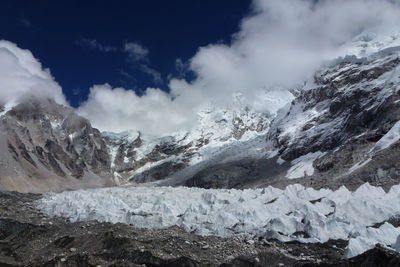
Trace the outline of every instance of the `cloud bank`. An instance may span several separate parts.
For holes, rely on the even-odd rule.
[[[197,124],[197,110],[209,104],[219,107],[233,107],[233,95],[241,91],[243,104],[251,106],[256,110],[274,112],[293,98],[287,89],[297,84],[302,84],[326,61],[344,55],[348,51],[360,51],[367,42],[379,45],[379,36],[399,33],[400,1],[396,0],[259,0],[252,0],[252,13],[241,21],[239,30],[228,44],[212,44],[199,48],[196,54],[187,62],[176,59],[180,75],[169,80],[169,93],[149,87],[141,97],[132,91],[121,88],[112,88],[109,84],[93,86],[87,101],[77,111],[91,120],[94,126],[102,130],[112,131],[135,130],[158,136],[189,128]],[[1,55],[10,67],[1,66],[1,76],[6,75],[10,81],[6,88],[13,88],[3,95],[9,98],[17,87],[16,92],[22,92],[34,87],[41,82],[45,84],[43,91],[51,91],[57,98],[62,99],[59,87],[54,81],[48,71],[42,71],[39,63],[27,62],[28,66],[35,65],[35,67],[25,67],[9,48],[2,48]],[[150,51],[136,43],[126,43],[123,49],[129,55],[131,60],[145,64]],[[196,76],[195,80],[188,81],[182,78],[187,71],[193,72]],[[30,60],[34,60],[29,51],[21,50]],[[157,76],[152,74],[150,69],[143,69],[156,80]],[[89,44],[100,50],[98,42]],[[11,74],[6,71],[14,68]],[[2,88],[5,81],[0,81]],[[14,80],[15,74],[20,77]],[[8,43],[8,47],[14,46]]]
[[[66,101],[61,88],[57,82],[54,79],[48,69],[43,69],[39,61],[33,57],[32,53],[28,50],[24,50],[19,48],[14,44],[8,41],[0,40],[0,104],[4,105],[8,103],[16,103],[20,97],[29,94],[41,97],[49,97],[55,99],[56,102],[66,105]]]
[[[92,87],[89,99],[78,111],[91,119],[95,126],[105,130],[126,129],[139,130],[157,135],[192,127],[196,122],[196,112],[204,105],[211,104],[219,107],[232,105],[232,95],[240,91],[243,95],[244,103],[260,110],[274,112],[293,98],[286,89],[296,84],[303,83],[327,60],[342,56],[350,42],[365,32],[388,32],[399,29],[398,22],[400,15],[399,1],[383,0],[322,0],[318,1],[298,0],[254,0],[252,4],[252,13],[241,21],[240,31],[234,34],[230,44],[213,44],[200,48],[189,62],[189,69],[195,73],[198,78],[189,82],[179,77],[171,79],[169,85],[171,92],[167,94],[156,89],[148,89],[147,94],[139,97],[130,91],[119,89],[112,89],[109,85]],[[184,66],[183,62],[179,61],[179,66]]]
[[[139,97],[132,91],[121,88],[112,88],[109,84],[93,86],[90,91],[89,100],[79,107],[78,112],[82,115],[90,119],[93,125],[103,130],[119,132],[131,129],[144,132],[145,133],[159,136],[176,131],[178,129],[186,128],[190,121],[195,119],[193,112],[187,113],[191,105],[195,104],[196,100],[191,100],[185,101],[181,98],[173,100],[171,95],[159,89],[149,88],[146,90],[145,94]]]

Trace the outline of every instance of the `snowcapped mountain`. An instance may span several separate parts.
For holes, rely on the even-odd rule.
[[[291,90],[294,99],[276,114],[263,113],[242,104],[240,94],[236,98],[236,102],[229,108],[206,107],[199,111],[196,127],[189,131],[181,131],[161,138],[134,132],[112,133],[100,132],[92,127],[89,121],[75,114],[73,110],[57,104],[53,101],[29,99],[23,102],[2,107],[0,124],[2,152],[2,188],[24,191],[39,191],[98,186],[106,184],[151,183],[162,185],[182,185],[209,188],[241,188],[271,185],[282,187],[296,182],[308,186],[337,188],[344,184],[352,189],[366,182],[387,187],[397,183],[399,179],[398,121],[400,121],[400,76],[398,38],[394,36],[384,44],[375,38],[358,38],[347,51],[353,51],[353,56],[348,56],[329,62],[301,87]]]
[[[182,131],[162,138],[143,135],[139,133],[126,132],[118,134],[104,132],[102,135],[107,144],[111,157],[111,166],[115,179],[122,183],[129,181],[137,183],[146,182],[150,182],[160,180],[180,170],[206,160],[223,148],[228,146],[245,142],[259,136],[265,135],[269,128],[270,120],[270,115],[252,110],[248,107],[236,106],[234,110],[218,109],[211,107],[201,110],[198,114],[198,122],[197,127],[190,131]]]
[[[294,183],[298,183],[318,188],[324,187],[337,188],[343,185],[354,189],[366,182],[387,188],[398,183],[400,177],[398,161],[400,155],[398,147],[399,142],[398,123],[400,119],[400,63],[398,47],[381,46],[381,50],[373,49],[362,58],[350,56],[332,61],[322,68],[300,89],[292,91],[297,97],[284,108],[272,119],[269,129],[262,139],[255,137],[220,149],[202,162],[171,175],[162,185],[182,185],[209,188],[255,187],[271,185],[282,187]]]
[[[313,81],[301,91],[299,96],[283,111],[274,120],[267,138],[274,142],[274,147],[279,150],[279,162],[291,162],[291,170],[286,174],[286,178],[301,178],[307,175],[304,181],[309,185],[316,185],[320,182],[326,185],[343,184],[357,186],[367,181],[376,185],[390,185],[398,183],[399,178],[397,158],[399,155],[396,125],[400,118],[400,61],[398,52],[394,50],[388,54],[379,52],[371,55],[371,59],[364,62],[341,62],[333,66],[323,69],[316,74]],[[308,172],[309,167],[316,172]]]
[[[400,46],[400,32],[396,31],[386,32],[368,31],[364,31],[358,36],[349,42],[342,46],[342,55],[350,55],[354,56],[358,58],[369,57],[374,57],[378,54],[387,53],[391,53],[391,51],[397,50]]]
[[[131,132],[117,133],[101,132],[91,126],[89,121],[75,114],[72,109],[60,105],[51,100],[45,100],[32,97],[20,103],[3,107],[0,116],[0,141],[3,146],[1,160],[2,167],[0,184],[3,189],[35,192],[83,188],[126,183],[130,181],[138,183],[156,181],[207,158],[222,147],[241,142],[265,134],[269,127],[270,120],[268,114],[258,113],[246,107],[239,107],[234,110],[225,110],[210,108],[202,110],[198,115],[198,126],[191,132],[180,132],[164,137],[154,137]]]
[[[0,119],[0,139],[1,153],[0,162],[1,166],[0,171],[1,176],[0,187],[4,190],[13,190],[25,192],[39,192],[53,190],[57,191],[61,190],[104,186],[113,184],[110,171],[110,161],[106,146],[98,130],[91,127],[89,121],[76,115],[72,109],[60,105],[51,100],[41,100],[34,98],[30,98],[14,106],[8,106],[2,113]]]
[[[350,258],[373,248],[377,242],[398,252],[400,247],[399,206],[391,204],[400,202],[400,51],[395,38],[385,46],[367,38],[356,41],[355,55],[343,57],[327,63],[302,86],[290,91],[294,99],[276,114],[262,113],[252,107],[240,105],[240,100],[231,108],[223,109],[210,106],[198,112],[197,126],[189,131],[182,131],[163,137],[156,137],[137,132],[110,133],[100,131],[92,127],[89,121],[75,114],[73,110],[49,100],[30,98],[17,104],[10,104],[0,108],[0,189],[28,192],[60,191],[70,189],[80,190],[45,194],[33,204],[47,216],[67,217],[74,222],[93,220],[104,222],[132,224],[136,227],[152,228],[156,229],[176,226],[197,235],[245,238],[250,245],[262,240],[296,241],[309,244],[341,240],[345,245],[341,255]],[[120,185],[116,187],[89,189],[82,188],[111,186]],[[280,250],[279,254],[291,255],[290,251]]]

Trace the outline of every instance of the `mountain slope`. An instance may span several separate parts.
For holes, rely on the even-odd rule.
[[[273,140],[282,160],[291,162],[292,167],[296,165],[304,171],[304,165],[311,160],[312,167],[316,170],[302,181],[308,185],[327,186],[338,186],[342,184],[355,187],[365,182],[377,185],[391,186],[398,183],[400,177],[398,171],[399,147],[398,138],[393,137],[393,132],[397,132],[396,124],[400,119],[400,61],[398,51],[391,54],[380,56],[364,63],[343,62],[333,67],[325,69],[315,75],[313,84],[304,89],[288,109],[275,119],[268,135],[269,140]],[[305,173],[293,174],[294,168],[285,175],[290,178],[303,178]]]
[[[295,99],[275,115],[260,112],[243,105],[239,94],[234,105],[227,109],[208,107],[198,113],[197,127],[189,131],[182,131],[161,138],[133,132],[115,133],[101,132],[91,126],[89,121],[75,114],[73,110],[59,105],[50,100],[28,99],[13,107],[3,107],[0,113],[0,145],[2,149],[0,177],[0,188],[23,191],[43,191],[131,183],[152,183],[160,185],[182,185],[209,188],[244,188],[271,185],[283,187],[289,184],[297,183],[318,188],[327,186],[334,189],[344,185],[353,189],[366,182],[387,187],[397,184],[400,178],[399,166],[400,90],[400,63],[398,46],[382,49],[363,58],[348,56],[328,63],[300,88],[292,91]]]
[[[108,133],[102,133],[111,155],[111,166],[114,176],[122,183],[129,181],[136,183],[149,182],[157,181],[184,169],[206,161],[222,151],[225,147],[231,147],[265,134],[269,128],[270,120],[270,115],[254,111],[247,107],[243,107],[238,104],[233,110],[218,109],[211,107],[203,110],[198,113],[198,126],[190,131],[183,131],[161,138],[156,138],[138,133],[125,132],[120,134]]]
[[[183,131],[166,137],[156,138],[138,133],[103,133],[92,127],[89,121],[79,116],[71,109],[58,104],[51,100],[30,97],[13,106],[3,107],[0,116],[0,144],[2,148],[0,178],[0,188],[4,190],[14,190],[24,192],[42,192],[52,190],[56,191],[127,183],[129,181],[136,183],[157,181],[188,167],[204,161],[216,154],[220,153],[221,149],[265,134],[269,127],[270,120],[268,114],[258,113],[246,107],[238,107],[233,110],[225,110],[210,108],[199,113],[198,127],[189,132]]]
[[[248,187],[272,185],[282,187],[294,183],[301,183],[308,186],[337,188],[344,184],[353,189],[366,182],[388,188],[392,185],[397,184],[400,178],[399,167],[399,138],[400,102],[400,62],[398,50],[394,49],[389,52],[372,54],[369,58],[358,59],[353,57],[338,60],[316,73],[313,80],[308,82],[298,93],[297,97],[273,119],[269,131],[264,137],[265,143],[255,145],[264,151],[257,157],[243,157],[243,152],[248,150],[249,146],[238,147],[230,151],[236,155],[231,155],[229,160],[214,157],[211,164],[204,165],[191,172],[186,171],[172,175],[172,181],[177,176],[185,176],[179,184],[209,188],[229,187]]]
[[[51,100],[41,100],[34,98],[29,98],[2,114],[0,118],[0,143],[1,151],[0,188],[4,190],[13,190],[25,192],[40,192],[52,190],[78,189],[76,188],[112,185],[111,175],[109,167],[109,158],[104,141],[102,139],[98,130],[91,127],[90,123],[85,119],[76,115],[72,109],[64,107]]]

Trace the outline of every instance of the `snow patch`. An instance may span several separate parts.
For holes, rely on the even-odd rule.
[[[14,107],[18,104],[18,103],[11,101],[10,101],[3,107],[3,111],[0,112],[0,117],[4,115]]]
[[[110,154],[111,168],[114,168],[115,164],[114,162],[118,152],[119,147],[113,146],[108,146],[109,154]]]
[[[296,159],[291,162],[292,166],[288,171],[286,175],[286,178],[291,179],[301,178],[306,176],[310,176],[314,174],[313,162],[317,159],[325,155],[327,153],[325,152],[317,151],[319,152],[309,153],[300,157]]]
[[[356,170],[361,168],[369,163],[372,159],[370,158],[366,159],[368,160],[361,161],[353,165],[349,170],[348,174],[349,174],[355,171]]]
[[[370,151],[371,152],[377,152],[385,149],[389,147],[396,142],[400,140],[400,121],[399,121],[394,124],[394,125],[375,145]]]
[[[157,161],[153,162],[148,162],[139,168],[135,170],[132,174],[132,175],[136,175],[144,172],[151,169],[152,168],[160,165],[166,162],[172,161],[176,160],[176,157],[172,157],[174,156],[171,157]]]
[[[78,133],[76,132],[69,134],[68,137],[70,140],[70,141],[74,141],[73,140],[77,135],[78,137]]]
[[[277,164],[281,165],[287,161],[284,160],[280,157],[278,157],[277,162],[276,160]]]
[[[57,121],[50,120],[50,123],[53,130],[55,130],[61,127],[61,122]]]

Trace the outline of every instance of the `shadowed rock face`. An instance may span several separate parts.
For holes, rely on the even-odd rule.
[[[289,161],[311,152],[332,150],[347,142],[349,139],[361,134],[369,134],[368,141],[373,142],[379,140],[400,118],[400,103],[395,101],[400,100],[399,81],[399,73],[395,72],[399,65],[400,61],[397,55],[392,55],[365,64],[343,63],[333,68],[322,71],[316,74],[313,87],[301,91],[299,96],[294,100],[286,114],[274,120],[268,137],[276,142],[284,159]],[[296,120],[298,124],[292,135],[286,131],[285,127],[290,127]]]
[[[288,168],[288,164],[281,165],[276,163],[276,158],[268,159],[263,158],[259,159],[253,159],[249,158],[240,160],[227,162],[222,164],[218,164],[205,168],[197,173],[192,177],[185,181],[184,185],[190,187],[213,188],[245,188],[260,181],[268,181],[269,177],[276,177],[286,172]]]
[[[6,189],[24,191],[37,191],[58,190],[81,187],[111,185],[110,162],[108,151],[99,131],[91,127],[89,121],[75,114],[72,109],[61,106],[50,100],[41,100],[32,98],[19,104],[2,116],[0,120],[0,144],[3,152],[0,158],[3,166],[0,171],[0,189]],[[19,183],[22,188],[17,188]]]
[[[398,142],[381,151],[373,149],[376,144],[400,119],[400,60],[397,54],[382,57],[364,64],[343,63],[335,67],[319,72],[315,77],[315,86],[307,90],[302,91],[285,114],[273,122],[268,136],[269,140],[274,140],[282,159],[290,161],[306,154],[318,151],[327,152],[325,156],[314,161],[315,174],[299,181],[308,185],[336,187],[344,184],[350,188],[354,188],[363,183],[367,182],[387,188],[400,181],[400,172],[396,171],[399,167],[400,152]],[[297,120],[302,122],[291,134],[284,130],[288,127]],[[357,164],[362,166],[354,168]]]

